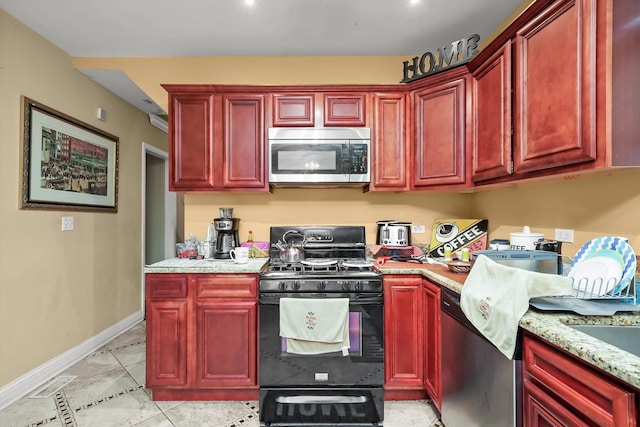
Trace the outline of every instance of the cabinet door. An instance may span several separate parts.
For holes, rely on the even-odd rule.
[[[363,93],[323,94],[324,104],[324,126],[328,127],[335,126],[347,126],[360,127],[365,126],[365,108],[366,94]]]
[[[426,391],[440,410],[441,407],[441,368],[440,364],[441,348],[440,299],[440,287],[437,285],[426,280],[423,280],[424,328],[424,341],[425,347],[424,362],[424,382]]]
[[[196,304],[197,326],[198,324],[196,351],[197,363],[196,388],[248,387],[257,386],[257,336],[256,332],[257,312],[257,305],[255,301],[212,300],[199,300]]]
[[[524,377],[532,381],[543,390],[554,397],[554,404],[562,406],[589,425],[617,427],[635,427],[637,423],[636,419],[635,394],[622,387],[594,369],[555,348],[525,334],[523,342],[523,363]],[[555,412],[551,405],[546,405],[549,412]]]
[[[424,390],[423,369],[423,353],[424,349],[423,338],[422,289],[422,276],[384,276],[384,316],[385,340],[384,344],[385,356],[385,390]]]
[[[466,125],[466,94],[467,78],[463,76],[449,79],[450,74],[443,74],[444,81],[424,88],[414,92],[414,107],[415,121],[413,179],[413,187],[420,188],[442,185],[464,184],[466,177],[465,173]]]
[[[173,191],[212,190],[216,184],[214,177],[214,166],[216,154],[213,149],[213,95],[208,93],[170,94],[169,103],[169,151],[170,173],[169,189]]]
[[[512,103],[511,40],[473,72],[474,138],[472,180],[476,182],[508,175],[512,173]]]
[[[377,94],[373,94],[373,120],[371,158],[372,170],[371,182],[369,187],[370,191],[400,191],[409,189],[407,169],[408,160],[407,121],[407,95],[403,93]]]
[[[187,386],[187,304],[188,280],[186,275],[159,274],[146,276],[146,328],[147,332],[146,353],[146,386],[150,388],[154,386]]]
[[[264,115],[264,95],[255,95],[236,94],[232,95],[223,95],[224,114],[223,159],[223,169],[222,186],[226,189],[241,189],[268,190],[265,171],[265,138]]]
[[[314,94],[273,94],[273,127],[288,126],[314,127],[315,119],[315,98]]]
[[[593,161],[596,157],[596,21],[596,0],[559,0],[516,33],[515,44],[515,112],[514,165],[516,173],[530,172],[579,163]]]

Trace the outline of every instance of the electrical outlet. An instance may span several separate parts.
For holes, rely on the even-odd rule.
[[[425,225],[412,225],[411,228],[411,232],[415,234],[424,234],[425,232]]]
[[[74,218],[75,217],[72,216],[68,217],[62,217],[62,231],[70,231],[74,229]]]
[[[562,242],[573,243],[574,239],[574,230],[570,229],[555,229],[555,240],[557,240]]]

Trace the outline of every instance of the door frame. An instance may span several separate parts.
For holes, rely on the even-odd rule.
[[[146,162],[149,155],[160,159],[164,161],[165,168],[164,197],[164,225],[164,253],[165,259],[175,257],[175,252],[177,217],[177,198],[176,193],[170,192],[168,186],[169,174],[168,153],[152,145],[142,142],[141,179],[141,259],[144,266],[146,255],[146,210],[147,188],[146,182],[147,172]],[[142,291],[141,296],[141,306],[143,317],[145,314],[145,294],[146,290],[144,269],[142,269],[141,274]]]

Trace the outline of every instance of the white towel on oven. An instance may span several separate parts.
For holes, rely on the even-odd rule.
[[[286,338],[287,344],[287,352],[298,354],[319,354],[340,351],[347,356],[350,345],[349,336],[349,298],[280,298],[280,336]]]

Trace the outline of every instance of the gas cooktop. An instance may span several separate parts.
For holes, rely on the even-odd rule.
[[[289,227],[272,227],[270,237],[270,260],[261,273],[260,292],[290,291],[305,292],[358,291],[362,292],[373,291],[380,292],[382,287],[381,273],[377,269],[374,264],[366,259],[365,229],[361,226],[293,226]],[[288,262],[280,259],[281,247],[291,244],[286,237],[295,235],[297,239],[296,244],[300,247],[304,255],[298,262]]]

